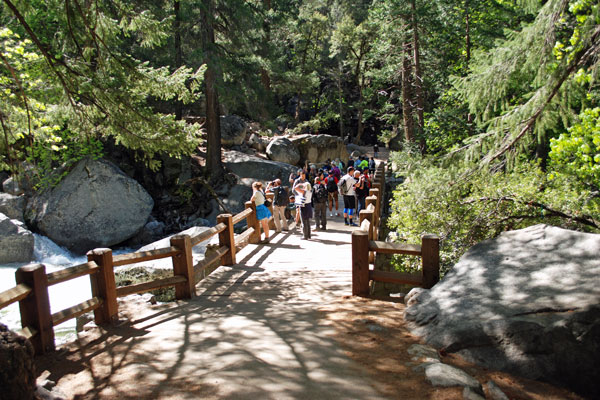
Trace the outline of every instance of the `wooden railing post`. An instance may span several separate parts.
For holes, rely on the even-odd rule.
[[[195,296],[195,282],[191,240],[190,235],[181,234],[173,236],[170,240],[170,245],[176,247],[181,251],[172,257],[173,269],[174,275],[180,275],[185,277],[186,281],[175,285],[175,296],[177,300],[186,299],[190,299]]]
[[[236,262],[236,251],[232,215],[230,214],[222,214],[217,217],[217,224],[222,223],[226,224],[226,229],[219,233],[219,247],[228,247],[229,251],[225,255],[221,257],[221,265],[234,265]]]
[[[435,235],[424,235],[422,238],[422,242],[421,249],[423,281],[423,287],[428,289],[434,286],[439,280],[439,269],[440,265],[439,254],[439,237]]]
[[[94,274],[90,274],[90,279],[92,291],[92,296],[97,297],[103,300],[102,306],[94,310],[95,322],[99,324],[112,322],[116,320],[118,316],[118,309],[112,252],[110,248],[98,248],[89,251],[87,254],[88,261],[93,261],[99,266],[99,270]]]
[[[369,241],[367,232],[359,230],[352,231],[352,295],[363,296],[367,296],[369,293]]]
[[[266,194],[266,199],[267,199],[271,201],[271,206],[269,207],[268,208],[271,213],[272,217],[270,218],[269,219],[269,228],[275,230],[276,228],[274,218],[273,219],[274,213],[274,193],[270,192]]]
[[[374,222],[375,220],[374,211],[370,210],[361,210],[359,215],[360,227],[365,219],[369,221],[368,238],[369,241],[374,240],[374,236],[376,229]],[[370,264],[374,263],[374,252],[369,251],[369,255],[368,259]]]
[[[18,268],[15,274],[16,284],[24,283],[33,290],[28,296],[19,302],[21,318],[21,324],[23,328],[30,327],[34,329],[37,333],[30,338],[36,354],[40,354],[55,350],[53,326],[48,293],[48,281],[44,265],[40,264],[31,264]]]
[[[254,202],[249,201],[245,203],[245,209],[250,208],[254,211],[247,216],[247,223],[248,227],[254,228],[254,232],[249,238],[249,243],[259,243],[261,235],[260,226],[259,222],[256,215],[256,207]]]
[[[378,227],[379,225],[381,209],[381,202],[379,185],[373,184],[373,187],[371,188],[369,192],[369,196],[375,196],[376,200],[375,205],[375,214],[374,212],[375,218],[374,222]]]
[[[377,200],[376,196],[372,195],[369,195],[366,199],[366,208],[368,209],[371,204],[373,205],[373,216],[371,220],[372,224],[372,235],[370,236],[370,240],[378,240],[379,224],[378,225],[379,220],[377,215],[376,212],[376,204]]]

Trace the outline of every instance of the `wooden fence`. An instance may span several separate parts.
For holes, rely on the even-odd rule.
[[[385,177],[384,166],[381,162],[376,171],[374,182],[366,201],[366,209],[361,211],[359,216],[360,228],[352,232],[352,295],[368,296],[370,292],[370,281],[405,284],[430,288],[439,281],[439,238],[434,235],[423,235],[421,245],[401,244],[378,241],[381,212],[385,186]],[[371,269],[370,265],[375,263],[376,253],[387,254],[400,254],[421,256],[422,266],[420,273],[416,274],[383,271]]]
[[[175,287],[175,295],[177,299],[189,299],[195,296],[195,285],[200,281],[203,271],[210,266],[219,265],[232,265],[236,263],[236,252],[249,243],[258,243],[261,235],[259,222],[256,217],[256,210],[254,202],[245,202],[245,210],[234,216],[230,214],[222,214],[217,217],[217,225],[203,232],[193,236],[182,234],[171,237],[170,247],[113,256],[111,249],[105,248],[94,249],[87,253],[88,262],[51,273],[46,273],[44,264],[32,264],[21,267],[16,271],[16,286],[0,293],[0,309],[19,301],[22,328],[18,333],[30,339],[37,354],[55,350],[54,335],[54,326],[93,310],[96,324],[108,323],[116,320],[118,312],[117,298],[167,287]],[[114,271],[115,267],[163,258],[171,258],[173,267],[173,275],[169,277],[132,285],[116,287]],[[51,313],[48,291],[48,287],[89,274],[90,279],[92,298],[81,303],[55,313]],[[193,265],[192,248],[217,234],[219,239],[218,248],[197,264]],[[245,219],[247,223],[247,229],[239,235],[234,235],[234,225]],[[272,201],[272,194],[267,194]]]

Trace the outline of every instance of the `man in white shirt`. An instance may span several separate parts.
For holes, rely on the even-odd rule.
[[[355,187],[358,181],[354,177],[354,168],[350,166],[347,170],[347,174],[342,177],[338,183],[338,187],[340,192],[343,196],[344,208],[343,213],[344,217],[345,225],[357,226],[353,221],[353,216],[355,208],[356,208]]]

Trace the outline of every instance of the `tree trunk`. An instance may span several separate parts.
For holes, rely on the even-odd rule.
[[[466,56],[465,71],[468,71],[469,61],[470,63],[471,51],[470,25],[470,17],[469,0],[465,0],[465,50]],[[467,122],[470,134],[473,135],[473,114],[467,111]]]
[[[206,118],[205,127],[207,134],[207,145],[206,168],[213,175],[217,175],[222,172],[221,151],[221,138],[219,112],[218,93],[216,85],[218,73],[216,62],[214,27],[214,0],[203,0],[203,4],[201,16],[202,38],[202,43],[204,55],[204,62],[207,67],[204,78],[206,105]]]
[[[266,58],[268,57],[268,46],[270,42],[271,38],[271,31],[270,26],[266,18],[263,22],[263,27],[265,34],[265,40],[262,44],[261,51],[262,56]],[[269,72],[265,67],[261,67],[260,71],[261,77],[261,82],[264,88],[268,93],[271,89],[271,82]],[[270,11],[272,7],[271,0],[263,0],[263,7],[265,12]]]
[[[420,62],[419,43],[418,26],[417,21],[415,0],[411,0],[412,19],[413,41],[413,57],[415,77],[415,93],[417,105],[418,128],[421,133],[424,127],[424,106],[423,83],[422,71]]]
[[[465,0],[465,19],[466,29],[465,44],[466,50],[465,48],[466,56],[466,66],[468,67],[471,55],[471,49],[470,26],[470,19],[469,0]]]
[[[360,78],[359,87],[358,113],[357,118],[358,118],[357,125],[357,134],[355,140],[355,144],[360,144],[361,139],[364,131],[364,125],[362,119],[363,119],[364,109],[365,108],[363,103],[364,97],[364,75]]]
[[[337,79],[338,93],[339,115],[339,120],[340,138],[344,139],[344,121],[343,98],[342,75],[343,71],[341,62],[338,62],[338,74]]]
[[[410,60],[411,56],[411,44],[408,39],[404,41],[402,73],[402,104],[403,114],[404,136],[407,143],[414,143],[414,131],[413,108],[412,101],[411,78],[411,64]]]
[[[180,4],[180,0],[174,0],[173,6],[174,10],[174,20],[173,24],[174,36],[175,60],[175,68],[177,69],[182,66],[183,58],[181,43],[181,23]],[[177,100],[175,102],[176,111],[175,109],[176,119],[181,121],[183,114],[183,105],[181,101]]]

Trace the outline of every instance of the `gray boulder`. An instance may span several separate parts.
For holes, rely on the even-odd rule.
[[[239,146],[245,141],[247,129],[247,125],[243,119],[237,116],[233,115],[227,116],[220,116],[221,138],[221,142],[224,147]]]
[[[18,182],[12,177],[9,178],[3,181],[2,186],[4,192],[17,196],[22,195],[24,192],[24,186]]]
[[[306,161],[313,163],[323,163],[328,159],[332,160],[338,158],[341,160],[347,160],[349,156],[346,147],[341,138],[329,135],[313,135],[308,134],[296,136],[291,138],[292,143],[298,148],[300,155],[300,162],[302,165]]]
[[[285,163],[293,165],[297,165],[300,160],[300,154],[296,146],[287,138],[283,137],[279,137],[272,140],[269,144],[266,149],[266,154],[271,160]]]
[[[254,134],[251,134],[248,140],[248,145],[252,148],[260,152],[264,152],[269,144],[269,142],[270,138],[266,137],[253,133]]]
[[[279,177],[284,183],[288,181],[289,174],[298,167],[286,163],[267,160],[251,155],[234,151],[230,151],[224,154],[224,165],[240,178],[251,178],[254,180],[259,180],[266,184],[266,183]],[[250,181],[250,186],[253,181]]]
[[[12,219],[16,219],[20,221],[24,221],[23,214],[25,207],[25,200],[24,196],[16,196],[6,193],[0,193],[0,212]]]
[[[34,355],[34,349],[30,342],[24,337],[16,334],[8,329],[6,325],[0,323],[0,365],[0,383],[1,393],[0,397],[3,399],[35,399],[34,393],[36,388],[36,379]]]
[[[600,370],[596,367],[600,354],[600,259],[600,235],[572,231],[545,225],[537,225],[525,229],[503,233],[500,237],[480,243],[470,249],[444,278],[430,290],[417,293],[409,299],[411,305],[406,308],[405,318],[412,323],[413,331],[423,337],[432,346],[460,354],[468,360],[492,369],[508,371],[530,378],[558,382],[581,394],[594,397],[600,396]]]
[[[0,264],[18,262],[26,262],[31,261],[34,257],[34,236],[25,226],[22,222],[15,219],[11,219],[0,212]]]
[[[356,151],[360,154],[358,155],[363,155],[360,146],[359,146],[355,144],[351,143],[346,145],[347,150],[350,154],[354,154],[355,150]]]
[[[136,234],[146,223],[153,207],[153,200],[143,187],[123,173],[118,167],[107,161],[87,158],[78,162],[70,173],[55,187],[35,196],[27,205],[26,218],[31,225],[58,244],[78,253],[82,253],[97,247],[107,247],[120,243]]]

